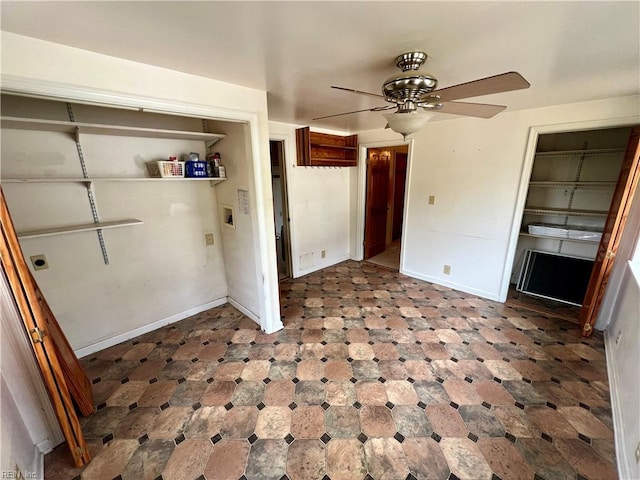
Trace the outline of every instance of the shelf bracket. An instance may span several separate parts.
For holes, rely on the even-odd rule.
[[[90,207],[93,220],[96,224],[100,223],[100,220],[95,199],[93,184],[89,179],[89,177],[80,140],[80,127],[76,127],[75,131],[76,147],[84,179],[87,179],[87,183],[85,184]],[[98,238],[99,244],[105,265],[109,265],[109,260],[105,242],[104,239],[102,229],[97,229],[96,232]],[[67,103],[67,110],[70,122],[75,122],[72,106],[70,103]]]

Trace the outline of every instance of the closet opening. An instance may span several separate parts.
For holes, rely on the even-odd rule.
[[[506,303],[563,318],[577,323],[581,321],[581,309],[591,301],[587,293],[592,275],[601,267],[599,251],[612,235],[619,235],[624,227],[624,222],[617,224],[615,233],[610,231],[611,218],[619,214],[621,190],[633,195],[628,177],[628,158],[626,154],[633,127],[623,127],[581,131],[541,134],[538,138],[511,275],[510,286]]]

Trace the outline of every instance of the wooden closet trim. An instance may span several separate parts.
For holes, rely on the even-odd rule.
[[[0,188],[0,253],[1,263],[11,292],[26,330],[47,390],[50,396],[55,413],[74,460],[76,466],[81,467],[90,462],[90,456],[64,375],[51,336],[46,334],[47,330],[46,321],[36,291],[36,286],[24,259],[6,203],[3,191]],[[44,332],[43,337],[38,333]]]

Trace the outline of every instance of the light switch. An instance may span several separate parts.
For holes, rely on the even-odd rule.
[[[435,203],[435,195],[430,195],[428,198],[428,204],[430,205],[434,205]]]

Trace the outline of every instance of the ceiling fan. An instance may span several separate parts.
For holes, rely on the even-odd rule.
[[[406,137],[417,131],[433,116],[433,112],[438,112],[489,119],[507,107],[500,105],[460,102],[455,100],[528,88],[530,84],[517,72],[509,72],[436,90],[438,80],[430,74],[419,73],[418,69],[423,65],[427,58],[427,54],[420,51],[413,51],[399,55],[395,60],[396,65],[403,72],[393,76],[384,82],[381,95],[348,88],[333,86],[331,88],[382,99],[392,104],[383,106],[314,118],[313,120],[317,120],[356,113],[371,111],[376,112],[397,109],[394,113],[383,114],[388,123],[386,127]]]

